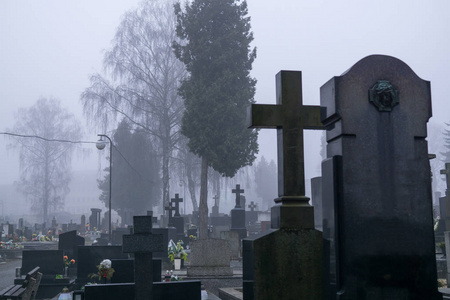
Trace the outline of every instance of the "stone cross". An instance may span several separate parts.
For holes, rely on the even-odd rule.
[[[236,195],[236,204],[235,208],[241,208],[240,203],[240,194],[245,192],[244,191],[244,190],[240,188],[240,184],[237,184],[235,189],[232,189],[232,193],[235,193]]]
[[[212,198],[215,200],[215,206],[217,206],[218,208],[219,204],[219,197],[220,196],[216,195]]]
[[[440,169],[440,174],[446,175],[446,196],[448,196],[450,191],[450,163],[445,163],[445,169],[441,170]]]
[[[165,207],[164,209],[168,211],[169,216],[169,220],[168,222],[169,226],[172,225],[172,211],[176,210],[175,209],[172,205],[172,203],[169,203],[169,206]]]
[[[320,106],[307,106],[302,104],[302,79],[300,71],[280,71],[276,76],[276,85],[277,105],[270,105],[252,104],[248,111],[249,118],[249,128],[277,128],[278,158],[278,190],[279,198],[274,201],[278,203],[307,203],[310,199],[305,197],[303,133],[303,129],[324,129],[320,117]]]
[[[175,212],[174,216],[177,217],[181,216],[180,215],[179,210],[179,203],[183,202],[183,198],[179,198],[179,194],[177,194],[179,193],[175,194],[175,198],[171,198],[171,203],[175,203]]]
[[[255,201],[251,201],[251,202],[248,206],[252,212],[255,211],[255,210],[257,206],[254,202]]]
[[[152,273],[153,267],[152,253],[166,250],[163,244],[163,235],[152,235],[152,216],[134,216],[133,219],[134,234],[127,235],[123,235],[123,242],[122,249],[124,253],[134,253],[135,262],[134,263],[135,293],[135,300],[152,299],[153,275]]]

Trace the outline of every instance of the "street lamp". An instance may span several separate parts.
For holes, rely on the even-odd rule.
[[[109,140],[110,146],[110,158],[109,156],[110,162],[110,166],[109,173],[110,171],[109,178],[109,209],[108,214],[109,222],[108,227],[109,225],[108,236],[109,244],[113,243],[112,242],[112,233],[111,226],[112,222],[111,213],[112,209],[111,202],[112,182],[112,150],[113,144],[111,139],[106,135],[102,134],[98,134],[99,138],[100,137],[99,141],[97,141],[96,145],[97,149],[102,150],[106,147],[106,143],[107,142],[103,141],[103,137],[107,138]]]

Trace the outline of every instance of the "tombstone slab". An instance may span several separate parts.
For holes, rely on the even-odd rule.
[[[189,255],[190,265],[187,269],[187,276],[190,277],[213,276],[233,276],[233,271],[230,266],[231,250],[228,241],[219,239],[205,239],[203,240],[190,241],[190,257]]]
[[[432,212],[430,169],[427,146],[427,123],[431,115],[430,82],[421,79],[403,62],[393,57],[378,55],[373,55],[362,59],[341,76],[334,77],[321,87],[322,122],[327,128],[327,160],[323,165],[324,237],[329,243],[329,277],[335,287],[330,299],[442,299],[442,295],[437,291],[436,264]]]

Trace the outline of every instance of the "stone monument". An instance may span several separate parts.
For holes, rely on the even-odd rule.
[[[245,190],[241,189],[239,184],[237,184],[235,189],[232,189],[232,193],[236,194],[236,200],[235,208],[231,210],[231,231],[234,231],[239,233],[240,239],[247,237],[247,232],[245,218],[245,207],[240,206],[241,200],[241,196],[240,195],[245,192],[243,191]]]
[[[272,228],[278,229],[263,233],[259,238],[244,240],[243,245],[243,285],[244,299],[295,299],[322,300],[323,287],[322,268],[322,233],[314,229],[314,209],[308,204],[309,198],[305,196],[304,168],[303,129],[324,129],[320,120],[320,106],[303,106],[302,101],[302,89],[301,72],[291,71],[280,71],[276,77],[277,105],[252,105],[249,112],[250,127],[257,128],[276,128],[278,132],[278,197],[275,201],[278,205],[272,207]]]
[[[123,235],[123,244],[122,248],[124,253],[134,253],[134,261],[135,295],[135,300],[152,300],[153,280],[152,274],[153,266],[153,260],[152,253],[155,252],[162,251],[166,248],[164,244],[162,235],[152,234],[152,216],[133,216],[133,225],[134,233],[130,235]]]
[[[393,57],[378,55],[363,58],[341,76],[334,77],[321,87],[320,94],[323,111],[322,122],[327,128],[327,158],[322,165],[323,195],[323,232],[329,248],[325,249],[328,285],[323,299],[355,300],[364,299],[443,299],[438,291],[433,227],[430,170],[427,146],[427,123],[431,115],[430,82],[421,79],[403,62]]]

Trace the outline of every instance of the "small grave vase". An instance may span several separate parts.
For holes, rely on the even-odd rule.
[[[68,277],[68,268],[67,265],[64,269],[64,277]]]
[[[181,259],[179,258],[175,258],[174,261],[174,269],[176,270],[180,270],[181,268]]]

